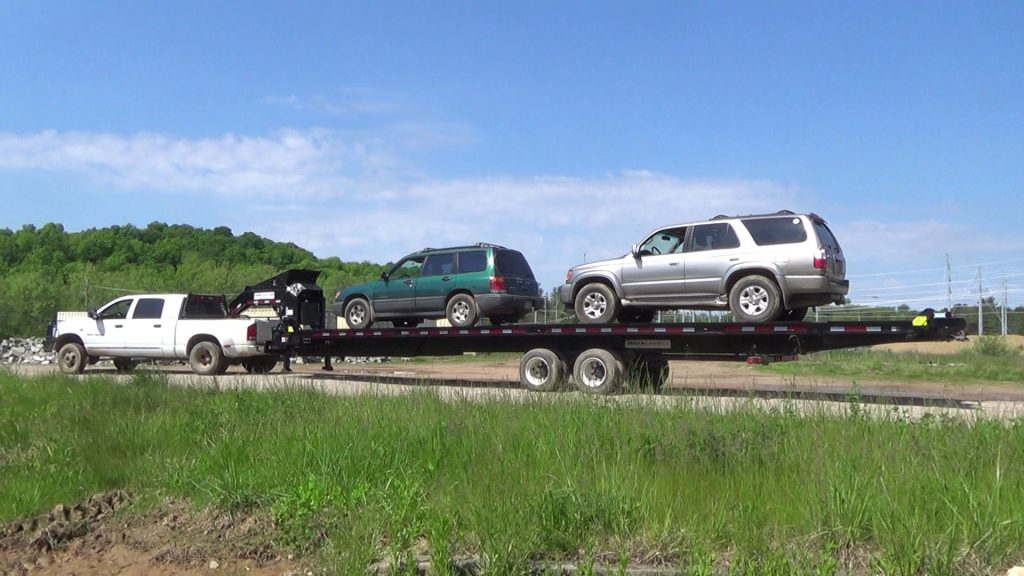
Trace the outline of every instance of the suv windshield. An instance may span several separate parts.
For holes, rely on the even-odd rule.
[[[495,250],[495,264],[496,272],[505,275],[514,276],[532,279],[534,278],[531,268],[521,253],[510,250]]]
[[[741,221],[747,229],[756,244],[762,246],[804,242],[808,238],[801,218],[788,217],[771,218],[745,219]]]

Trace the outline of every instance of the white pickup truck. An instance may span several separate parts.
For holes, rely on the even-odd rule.
[[[81,373],[87,364],[95,363],[99,358],[113,358],[116,369],[122,372],[131,371],[137,359],[168,359],[187,360],[193,371],[203,375],[222,374],[232,364],[242,364],[249,372],[269,372],[276,364],[277,356],[262,353],[256,343],[257,321],[245,317],[229,318],[224,297],[217,295],[183,294],[146,294],[121,297],[110,302],[97,310],[59,320],[52,325],[48,340],[52,341],[60,370],[67,374]]]

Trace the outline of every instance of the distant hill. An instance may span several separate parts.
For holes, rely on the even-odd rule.
[[[29,224],[16,231],[0,228],[0,337],[43,335],[46,324],[58,309],[85,310],[102,304],[120,295],[131,292],[207,292],[234,295],[246,285],[260,281],[289,268],[310,268],[322,271],[319,281],[328,299],[332,298],[335,288],[376,278],[386,266],[367,262],[344,262],[336,257],[320,259],[307,250],[290,243],[275,242],[249,232],[236,236],[227,226],[208,229],[154,222],[143,228],[127,225],[67,233],[61,224],[50,223],[38,228]]]

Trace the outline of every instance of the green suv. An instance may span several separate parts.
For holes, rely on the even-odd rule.
[[[404,257],[382,274],[380,280],[338,290],[333,310],[351,329],[364,329],[379,320],[390,320],[395,327],[414,327],[424,319],[446,318],[453,327],[471,327],[482,317],[488,318],[493,326],[515,322],[529,312],[544,306],[540,288],[527,261],[520,252],[492,244],[480,243],[474,245],[439,249],[427,248]]]

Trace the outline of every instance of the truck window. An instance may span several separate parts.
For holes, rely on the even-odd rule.
[[[200,318],[204,319],[217,318],[223,318],[228,316],[224,297],[196,295],[189,295],[186,300],[182,318]]]
[[[117,301],[104,308],[99,314],[100,318],[105,319],[125,319],[133,301],[131,298]]]
[[[132,319],[161,319],[164,302],[163,298],[140,298],[137,303],[132,315]]]

